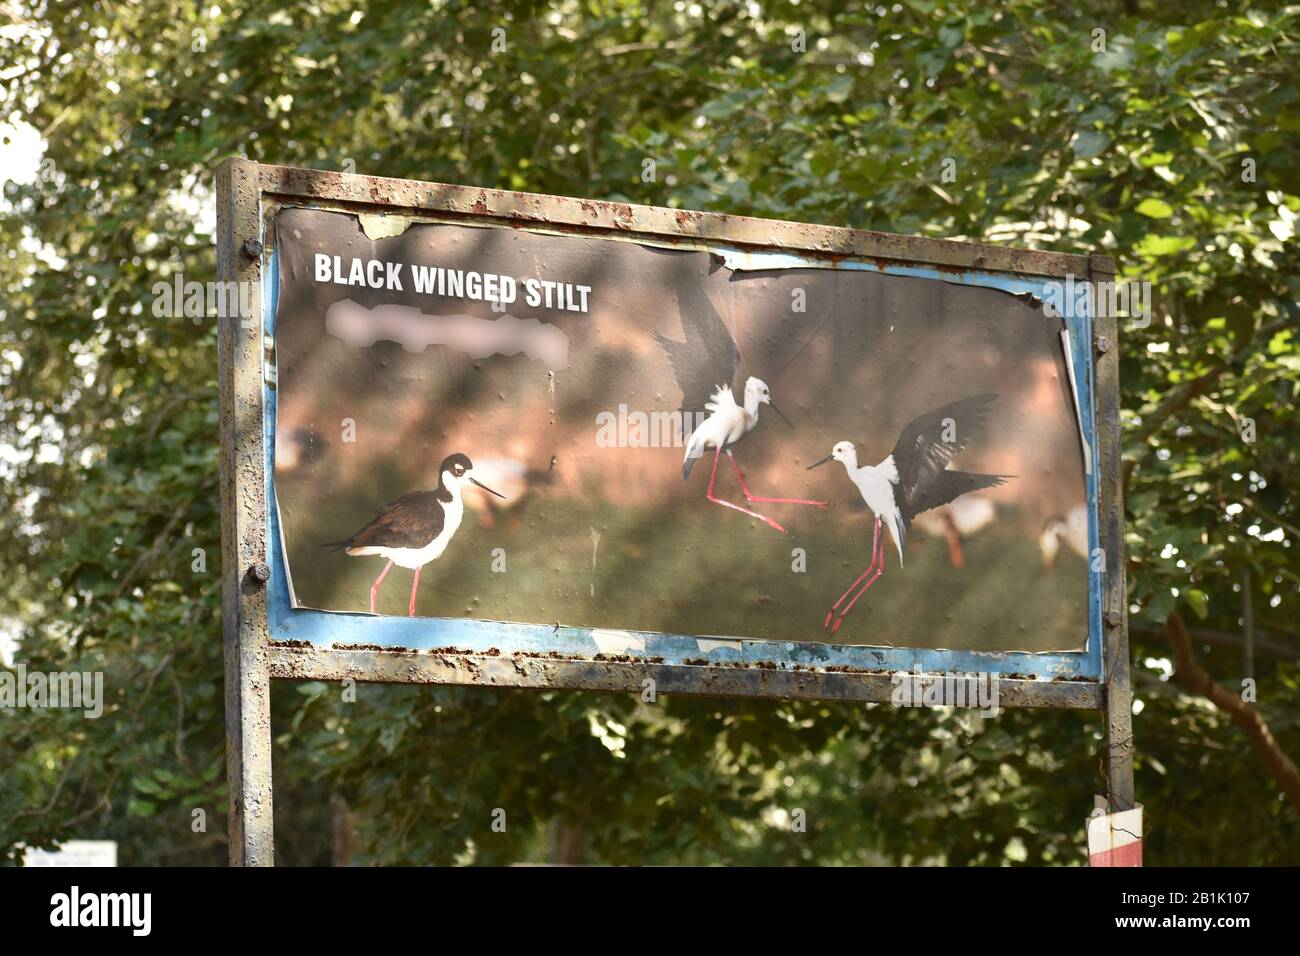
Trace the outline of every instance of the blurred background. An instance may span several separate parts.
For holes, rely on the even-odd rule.
[[[0,711],[0,853],[72,839],[116,839],[119,863],[219,864],[226,860],[214,315],[157,315],[155,283],[214,279],[212,167],[228,154],[279,163],[1118,256],[1122,278],[1153,283],[1154,315],[1146,328],[1120,319],[1138,797],[1147,806],[1147,864],[1293,864],[1300,856],[1297,540],[1297,213],[1300,209],[1295,8],[1191,3],[912,2],[875,6],[830,2],[353,3],[232,1],[219,6],[149,0],[137,4],[0,2],[0,557],[0,636],[7,666],[104,671],[107,700],[100,720],[61,710]],[[336,686],[278,684],[273,694],[277,857],[284,864],[457,862],[1083,864],[1082,822],[1104,784],[1096,715],[1015,710],[985,721],[968,713],[825,704],[672,699],[366,686],[347,704]],[[510,808],[507,833],[490,832],[494,807]],[[790,832],[793,809],[807,812],[807,833]],[[950,559],[933,539],[920,561]]]

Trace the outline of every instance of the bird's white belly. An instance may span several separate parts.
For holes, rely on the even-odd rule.
[[[463,516],[463,502],[458,496],[445,506],[443,530],[425,546],[417,548],[396,548],[376,547],[357,550],[355,554],[376,554],[384,557],[401,567],[408,569],[415,569],[441,557],[459,526]]]
[[[736,442],[751,429],[746,415],[743,409],[736,409],[715,415],[714,421],[708,424],[713,426],[704,433],[704,447],[716,448],[722,445],[730,445]]]
[[[866,474],[855,478],[855,482],[865,503],[874,514],[881,517],[891,514],[896,510],[896,504],[893,484],[880,472],[873,469]]]

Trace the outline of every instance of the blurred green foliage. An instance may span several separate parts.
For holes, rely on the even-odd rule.
[[[220,863],[225,857],[214,319],[155,318],[154,283],[213,277],[211,169],[225,156],[378,174],[1118,255],[1124,277],[1154,283],[1154,321],[1121,334],[1137,701],[1138,794],[1148,809],[1149,863],[1294,863],[1300,856],[1300,820],[1227,717],[1170,684],[1161,622],[1177,608],[1194,624],[1199,661],[1228,687],[1242,680],[1243,582],[1270,652],[1255,655],[1259,705],[1283,749],[1300,755],[1298,672],[1297,340],[1300,13],[1280,4],[980,2],[839,3],[475,2],[109,2],[0,4],[0,117],[34,126],[47,143],[37,179],[5,184],[0,228],[0,630],[17,635],[28,667],[103,669],[109,701],[99,721],[60,711],[0,713],[0,853],[65,838],[118,838],[123,863]],[[275,691],[277,838],[281,862],[327,862],[342,803],[350,806],[356,862],[499,862],[547,858],[562,831],[594,862],[1078,864],[1091,793],[1103,791],[1097,719],[1072,713],[1009,712],[987,722],[966,714],[833,705],[663,699],[652,707],[621,697],[366,686],[346,705],[337,687],[311,684]],[[491,832],[493,808],[507,810],[507,832]],[[807,833],[791,832],[793,810],[806,810]],[[207,809],[207,832],[193,832],[193,809]]]

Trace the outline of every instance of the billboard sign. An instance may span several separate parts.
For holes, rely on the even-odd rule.
[[[1117,676],[1126,686],[1114,322],[1068,294],[1111,279],[1111,260],[635,206],[227,162],[219,173],[222,278],[256,283],[252,314],[222,323],[228,651],[237,707],[255,717],[260,706],[244,675],[630,691],[897,701],[905,673],[923,697],[927,675],[993,675],[1001,706],[1105,707]]]

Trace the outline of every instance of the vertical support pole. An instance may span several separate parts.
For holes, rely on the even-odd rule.
[[[249,240],[261,241],[259,166],[247,160],[230,157],[217,168],[217,274],[227,289],[241,288],[228,283],[248,283],[249,296],[226,295],[230,314],[218,317],[218,366],[220,397],[220,451],[222,514],[223,634],[225,666],[226,753],[229,796],[229,859],[232,866],[268,866],[273,864],[269,651],[266,609],[266,481],[264,461],[264,429],[261,261],[260,246],[245,246]],[[242,302],[251,303],[251,314],[239,315]]]
[[[1115,272],[1114,259],[1107,255],[1092,255],[1089,262],[1089,280],[1092,285],[1095,369],[1095,405],[1098,436],[1098,478],[1101,546],[1105,557],[1102,608],[1102,652],[1105,686],[1104,704],[1106,769],[1109,786],[1108,798],[1111,813],[1132,809],[1135,804],[1133,757],[1131,666],[1127,624],[1126,567],[1124,531],[1122,440],[1120,418],[1118,319],[1105,304],[1110,300],[1099,283],[1113,283]]]

